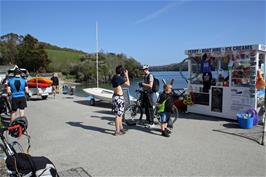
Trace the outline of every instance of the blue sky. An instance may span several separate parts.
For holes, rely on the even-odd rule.
[[[106,52],[123,53],[138,60],[141,64],[160,65],[175,63],[180,61],[185,58],[184,50],[194,48],[219,47],[235,45],[266,43],[266,4],[265,0],[255,1],[228,1],[196,1],[125,1],[64,1],[60,0],[54,1],[29,1],[19,0],[13,1],[1,0],[1,35],[6,34],[11,32],[24,35],[31,34],[39,40],[60,46],[82,50],[88,52],[95,52],[96,48],[95,39],[95,24],[98,20],[99,28],[99,48]]]

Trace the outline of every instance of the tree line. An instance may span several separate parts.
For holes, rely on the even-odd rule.
[[[30,72],[36,73],[45,72],[61,72],[66,75],[70,75],[74,77],[78,82],[86,81],[88,82],[95,81],[96,77],[96,53],[87,53],[77,50],[66,48],[61,48],[57,46],[47,43],[43,42],[39,42],[38,39],[29,34],[24,36],[13,33],[9,33],[0,37],[0,65],[15,64],[22,68],[26,68]],[[104,82],[110,81],[110,80],[115,71],[115,67],[118,65],[122,65],[128,69],[129,75],[133,78],[140,77],[141,74],[139,69],[142,65],[132,57],[128,57],[124,54],[107,53],[107,52],[102,51],[98,53],[99,59],[99,81]],[[74,62],[65,62],[64,65],[57,63],[56,59],[52,61],[47,54],[46,49],[58,50],[59,51],[78,52],[82,54],[78,61]]]
[[[39,43],[37,39],[30,35],[23,36],[12,33],[10,33],[0,37],[0,64],[4,65],[7,64],[15,64],[19,66],[20,67],[28,69],[30,72],[45,71],[50,61],[47,54],[44,49],[43,45]]]

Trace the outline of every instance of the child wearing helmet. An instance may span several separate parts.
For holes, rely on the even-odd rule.
[[[161,127],[162,136],[169,137],[170,130],[167,129],[167,122],[169,121],[172,110],[173,103],[172,92],[172,85],[168,84],[165,84],[164,86],[164,90],[159,96],[158,102],[157,103],[158,111],[160,115],[160,119]]]

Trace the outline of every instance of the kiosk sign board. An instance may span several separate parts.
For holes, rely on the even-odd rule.
[[[202,55],[205,53],[214,53],[224,55],[222,54],[229,53],[235,53],[240,52],[253,51],[261,49],[265,49],[265,46],[261,45],[243,45],[241,46],[233,46],[225,47],[211,48],[195,49],[185,50],[185,54],[191,57]]]

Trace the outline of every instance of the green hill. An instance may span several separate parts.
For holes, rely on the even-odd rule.
[[[185,63],[179,62],[181,63],[167,64],[169,65],[155,66],[151,66],[150,69],[152,71],[178,71],[182,68],[183,72],[184,71],[187,71],[188,69],[187,63]],[[180,66],[182,65],[182,67]]]
[[[96,61],[95,63],[96,58],[95,53],[86,53],[80,50],[67,48],[62,48],[55,45],[44,42],[39,42],[37,38],[35,38],[29,34],[25,36],[19,35],[14,33],[11,33],[1,36],[0,41],[0,47],[1,51],[0,60],[0,64],[16,63],[18,66],[23,67],[34,73],[36,72],[40,73],[45,72],[60,72],[64,75],[76,78],[77,81],[92,81],[94,82],[96,78]],[[101,51],[98,56],[99,64],[99,82],[108,82],[115,73],[115,66],[122,65],[128,69],[129,75],[133,78],[140,76],[140,63],[132,57],[129,57],[122,53],[113,53]]]
[[[46,53],[47,52],[49,60],[53,63],[60,63],[58,64],[68,63],[75,62],[73,63],[80,61],[80,58],[84,56],[85,54],[80,52],[68,51],[56,49],[45,49]]]

